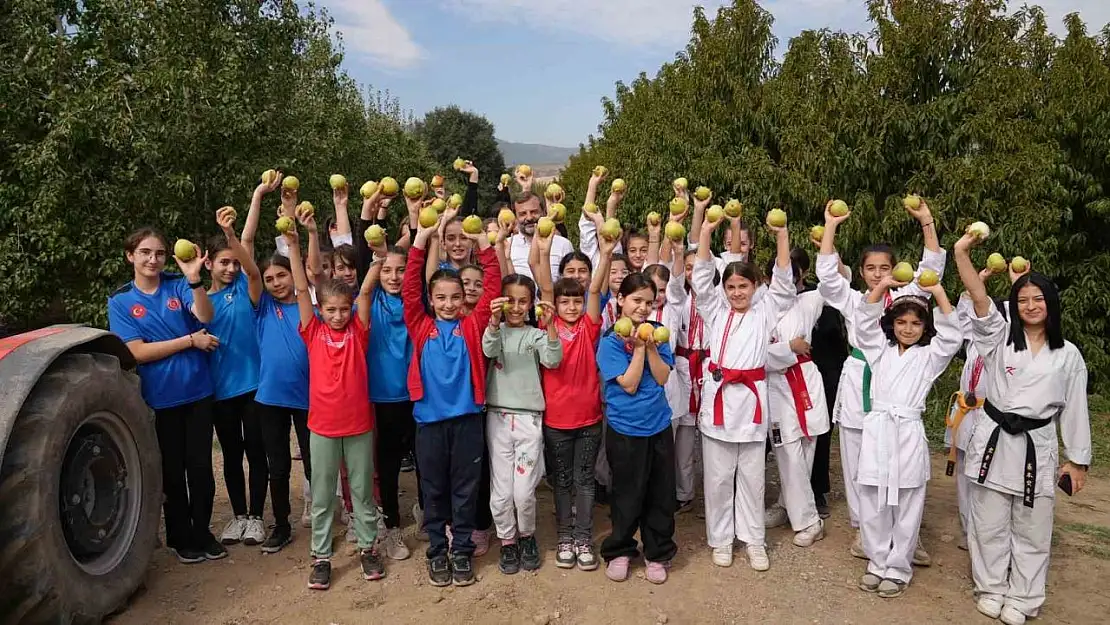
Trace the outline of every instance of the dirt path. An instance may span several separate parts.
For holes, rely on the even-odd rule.
[[[974,610],[968,555],[957,548],[958,524],[953,480],[943,476],[943,458],[934,456],[934,478],[929,484],[923,540],[935,560],[931,568],[919,569],[905,597],[887,602],[855,588],[864,564],[847,553],[851,535],[839,486],[835,483],[827,538],[809,550],[793,547],[788,527],[768,531],[772,570],[762,574],[749,569],[741,550],[729,570],[712,566],[704,539],[704,522],[691,512],[678,518],[679,553],[667,584],[657,587],[643,580],[643,566],[634,566],[632,579],[620,585],[607,581],[602,570],[588,573],[554,567],[552,493],[541,486],[539,537],[545,560],[539,572],[504,576],[497,571],[496,548],[475,563],[480,582],[470,587],[437,589],[426,582],[422,544],[412,538],[412,519],[406,516],[406,539],[415,556],[404,562],[387,561],[387,578],[379,582],[363,582],[353,548],[340,540],[330,592],[307,591],[307,530],[298,529],[294,544],[278,555],[266,556],[251,547],[232,546],[230,559],[191,566],[180,565],[165,549],[157,552],[146,585],[127,610],[109,621],[115,625],[180,624],[250,625],[269,623],[344,625],[379,623],[511,623],[534,624],[635,623],[731,623],[755,620],[776,623],[888,623],[896,619],[914,623],[991,623]],[[1097,474],[1074,500],[1061,495],[1057,505],[1057,527],[1046,605],[1037,623],[1106,623],[1110,602],[1103,580],[1110,579],[1110,480]],[[410,510],[416,489],[412,473],[402,475],[403,510]],[[221,485],[213,527],[218,533],[230,512]],[[596,533],[600,538],[609,532],[607,508],[595,508]],[[301,477],[297,472],[295,510],[299,511]],[[834,458],[833,476],[840,474]]]

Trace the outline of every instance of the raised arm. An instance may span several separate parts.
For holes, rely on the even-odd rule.
[[[858,293],[851,288],[850,275],[846,276],[840,270],[842,265],[834,244],[837,227],[850,216],[850,212],[842,216],[833,216],[829,210],[833,201],[826,203],[825,216],[825,226],[816,263],[816,272],[818,279],[818,291],[828,304],[846,316],[850,316],[858,305]]]
[[[601,324],[601,296],[603,288],[607,285],[612,255],[617,242],[602,238],[599,254],[599,262],[595,267],[589,286],[589,290],[586,305],[586,313],[595,324]]]
[[[322,266],[322,259],[317,226],[313,215],[309,214],[301,214],[297,219],[306,230],[308,234],[308,244],[307,263],[305,264],[306,276],[311,284],[315,284],[318,276],[323,275]]]
[[[930,354],[929,371],[924,375],[938,376],[946,369],[951,360],[959,350],[963,343],[964,337],[958,317],[941,284],[931,286],[922,288],[929,292],[937,303],[937,307],[934,316],[934,324],[936,333],[927,348]]]
[[[192,260],[184,261],[174,254],[174,259],[188,284],[188,290],[182,293],[182,298],[195,318],[202,323],[208,323],[214,318],[214,309],[201,279],[201,269],[207,259],[207,253],[201,255],[198,247],[194,244],[194,252]]]
[[[240,242],[234,231],[234,209],[230,207],[225,207],[218,210],[216,214],[217,222],[227,239],[228,245],[234,256],[239,261],[248,284],[248,292],[252,305],[257,306],[260,300],[263,289],[263,280],[259,269],[253,257]]]
[[[685,271],[685,252],[682,241],[674,241],[668,240],[668,244],[673,248],[673,259],[671,264],[670,279],[667,284],[666,291],[666,298],[667,306],[685,307],[687,297]]]
[[[345,183],[342,187],[333,190],[333,204],[335,209],[336,231],[336,236],[348,235],[352,234],[351,224],[348,209],[348,204],[349,186]]]
[[[284,235],[288,244],[290,265],[292,271],[300,321],[300,330],[307,329],[313,319],[315,314],[309,290],[309,284],[300,253],[299,238],[295,228]],[[310,237],[314,235],[310,232]]]
[[[701,232],[705,218],[705,213],[711,202],[713,197],[712,192],[706,200],[693,199],[693,210],[689,240],[700,246],[701,236]],[[687,210],[689,210],[691,195],[687,190],[674,187],[674,193],[675,197],[681,197],[687,201]]]
[[[496,297],[490,303],[490,316],[485,330],[482,336],[482,347],[485,357],[495,360],[501,356],[503,352],[503,344],[500,329],[503,307],[507,303],[509,298],[505,297]]]
[[[546,237],[541,237],[538,227],[535,231],[529,251],[529,266],[540,292],[541,300],[553,301],[554,297],[553,290],[553,282],[551,273],[550,254],[555,232]]]
[[[437,224],[427,227],[419,227],[413,241],[413,245],[409,252],[402,284],[403,315],[410,334],[416,332],[421,322],[428,317],[423,298],[425,284],[423,270],[426,257],[425,249],[431,236],[436,232]]]
[[[283,178],[279,173],[270,184],[261,183],[255,188],[241,236],[243,245],[246,249],[249,255],[253,258],[255,254],[254,242],[258,228],[262,206],[262,202],[265,196],[279,187]]]
[[[372,294],[378,283],[380,275],[381,268],[384,261],[384,257],[372,263],[366,273],[360,288],[356,301],[356,305],[358,309],[358,317],[364,328],[365,327],[369,329],[372,303]]]
[[[797,298],[797,290],[794,283],[790,253],[789,235],[786,227],[775,227],[768,224],[768,228],[776,239],[776,261],[772,272],[771,283],[768,292],[769,297],[759,300],[768,302],[774,309],[770,316],[773,320],[778,318],[779,312],[787,310],[794,305]]]
[[[987,292],[985,284],[979,273],[975,268],[970,256],[970,249],[979,243],[979,239],[975,234],[966,233],[954,244],[954,257],[959,275],[968,295],[972,301],[976,318],[985,318],[994,307],[993,303]]]
[[[471,234],[463,232],[465,236],[471,239],[473,247],[478,248],[477,259],[483,271],[483,291],[471,315],[467,319],[473,318],[479,329],[487,324],[491,315],[491,302],[500,296],[502,278],[497,255],[491,247],[485,233]]]
[[[479,172],[472,162],[466,161],[465,166],[460,170],[464,173],[468,174],[467,188],[465,193],[460,215],[464,217],[471,215],[477,214],[479,197],[478,190]]]

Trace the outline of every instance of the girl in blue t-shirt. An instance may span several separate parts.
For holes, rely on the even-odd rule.
[[[155,229],[145,228],[133,232],[125,242],[126,259],[133,265],[133,280],[117,289],[108,300],[109,329],[119,335],[137,361],[143,398],[153,409],[162,462],[166,542],[182,563],[194,563],[226,557],[227,552],[209,531],[215,490],[211,458],[213,386],[205,353],[219,347],[219,339],[200,326],[213,319],[213,307],[199,275],[206,258],[194,244],[191,260],[174,257],[182,274],[164,273],[168,246],[165,237]]]
[[[656,343],[653,337],[640,338],[641,323],[654,330],[658,325],[647,321],[657,295],[655,283],[639,272],[623,278],[616,298],[622,317],[631,320],[632,331],[629,336],[621,336],[616,325],[599,342],[597,356],[607,408],[607,427],[604,444],[612,476],[612,484],[609,496],[612,532],[602,543],[601,554],[608,564],[606,574],[613,581],[624,581],[628,577],[630,560],[639,553],[635,535],[639,530],[647,563],[646,579],[653,583],[665,583],[669,566],[677,550],[673,537],[677,504],[675,497],[674,442],[670,421],[671,415],[664,388],[675,361],[668,342]]]
[[[255,392],[258,386],[260,359],[254,312],[263,291],[262,276],[253,258],[238,240],[234,227],[235,213],[233,208],[225,207],[216,212],[217,223],[224,232],[209,239],[206,265],[212,278],[209,296],[214,306],[214,317],[207,326],[211,332],[222,338],[219,347],[210,353],[209,364],[214,387],[213,422],[223,456],[223,474],[234,517],[229,521],[220,538],[223,544],[261,545],[265,538],[263,516],[268,480],[268,468],[261,425],[254,407]],[[250,499],[248,508],[246,483],[243,468],[244,452],[249,465]]]

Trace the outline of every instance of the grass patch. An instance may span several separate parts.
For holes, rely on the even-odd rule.
[[[1082,523],[1072,523],[1063,525],[1060,529],[1075,536],[1078,549],[1085,554],[1105,560],[1110,560],[1110,528],[1104,526]]]
[[[1088,399],[1091,423],[1092,443],[1092,468],[1100,473],[1106,473],[1105,468],[1110,464],[1110,398],[1100,395],[1090,395]]]

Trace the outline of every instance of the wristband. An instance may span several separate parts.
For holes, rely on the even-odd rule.
[[[923,228],[932,225],[934,225],[935,221],[936,220],[923,224],[922,225]]]
[[[190,289],[192,289],[203,288],[204,284],[203,281],[197,280],[199,281],[193,282],[189,282],[188,285]]]

